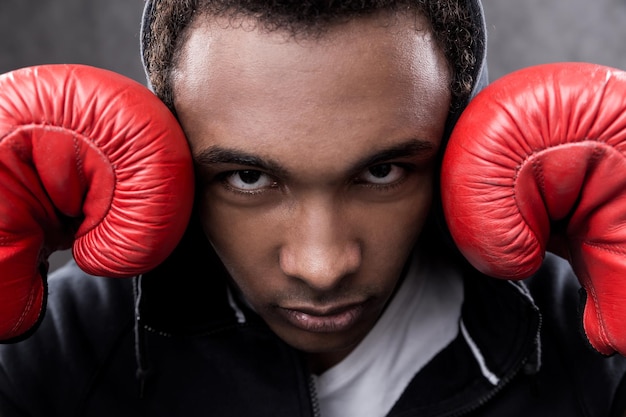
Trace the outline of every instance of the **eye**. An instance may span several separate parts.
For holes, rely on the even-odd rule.
[[[397,164],[387,163],[372,166],[363,171],[357,178],[358,181],[362,183],[376,185],[388,185],[393,184],[401,180],[405,175],[405,169]]]
[[[276,183],[271,177],[261,171],[255,170],[239,170],[225,173],[223,176],[222,180],[228,187],[238,191],[251,193],[261,191],[265,189],[274,187]]]

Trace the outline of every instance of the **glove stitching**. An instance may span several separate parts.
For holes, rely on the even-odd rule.
[[[86,181],[84,175],[82,160],[80,156],[80,148],[76,134],[72,136],[73,141],[73,145],[75,153],[76,165],[78,172],[78,176],[80,180],[82,188],[86,185]]]
[[[591,277],[587,277],[585,281],[589,284],[585,288],[588,294],[590,294],[595,308],[595,315],[598,325],[599,335],[602,341],[602,343],[614,349],[616,348],[611,338],[604,319],[597,294],[593,285]],[[619,245],[611,244],[604,244],[587,241],[581,241],[579,245],[597,249],[614,255],[622,256],[626,256],[626,251],[619,249]],[[589,156],[588,163],[588,169],[593,170],[600,162],[606,153],[605,150],[606,143],[594,143],[591,155]]]
[[[615,249],[620,247],[620,246],[616,244],[603,244],[585,241],[580,244],[590,247],[602,250],[610,253],[613,254],[624,256],[626,256],[626,251],[617,249]]]
[[[16,333],[20,327],[21,327],[24,322],[34,303],[34,299],[36,298],[34,295],[34,291],[31,290],[30,294],[29,295],[28,302],[24,309],[23,309],[22,313],[17,322],[13,327],[11,330],[12,333]]]
[[[539,158],[534,158],[532,161],[532,168],[534,176],[537,181],[538,186],[540,190],[540,194],[543,200],[543,194],[544,196],[546,191],[545,188],[545,178],[544,173],[543,166]]]
[[[614,345],[608,331],[606,330],[606,326],[601,310],[598,298],[594,287],[591,282],[591,279],[588,279],[589,284],[587,289],[587,293],[590,293],[595,307],[595,314],[599,327],[600,334],[603,343],[615,349]],[[617,255],[625,256],[626,254],[624,251],[619,251],[612,248],[617,245],[605,245],[583,241],[580,245],[594,248]]]
[[[606,327],[605,321],[602,314],[599,301],[595,289],[591,283],[591,279],[589,279],[590,284],[588,292],[590,292],[595,306],[595,314],[599,327],[600,335],[603,340],[603,343],[610,346],[615,349],[615,347],[611,340],[610,334]],[[626,252],[622,250],[619,250],[619,246],[614,244],[609,245],[586,241],[582,241],[581,246],[589,247],[613,254],[613,255],[626,256]],[[589,159],[591,167],[595,168],[605,154],[605,148],[596,144],[593,149]]]
[[[29,295],[28,301],[17,321],[15,325],[11,328],[10,332],[15,334],[18,330],[23,324],[34,304],[35,296],[35,291],[31,291]],[[0,245],[4,246],[8,243],[17,241],[17,239],[11,239],[3,235],[0,239]]]

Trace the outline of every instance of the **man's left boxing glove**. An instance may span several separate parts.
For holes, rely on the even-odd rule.
[[[0,342],[12,342],[25,338],[35,329],[45,310],[46,292],[47,258],[54,251],[71,247],[78,265],[89,274],[112,277],[127,277],[147,271],[161,262],[168,256],[182,236],[190,216],[193,197],[193,171],[190,153],[184,135],[174,116],[156,96],[141,84],[109,71],[81,65],[47,65],[20,69],[0,76]]]
[[[626,356],[626,72],[587,63],[556,63],[526,68],[500,78],[478,94],[463,113],[454,130],[444,156],[441,178],[444,213],[455,242],[467,259],[478,269],[491,276],[509,279],[525,279],[539,268],[548,249],[569,260],[587,295],[583,316],[583,325],[589,341],[596,350],[607,355],[617,352]]]

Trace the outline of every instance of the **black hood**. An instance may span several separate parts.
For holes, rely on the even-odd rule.
[[[473,80],[475,80],[471,95],[470,100],[482,89],[487,85],[488,81],[487,58],[487,35],[485,19],[482,4],[480,0],[467,0],[471,15],[480,29],[480,33],[474,44],[474,52],[477,59],[477,64],[473,70]],[[151,37],[151,20],[154,13],[154,9],[159,0],[146,0],[142,16],[140,38],[140,49],[143,67],[146,74],[147,83],[148,87],[151,87],[147,71],[147,65],[144,52],[147,40]],[[449,116],[444,143],[446,143],[450,133],[460,114],[467,105],[469,100],[462,104]]]

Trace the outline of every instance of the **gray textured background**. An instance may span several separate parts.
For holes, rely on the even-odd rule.
[[[51,63],[82,63],[111,69],[142,82],[144,78],[139,59],[138,46],[139,22],[144,0],[0,0],[0,73],[24,66]],[[590,61],[626,70],[626,0],[484,0],[489,33],[489,65],[491,78],[495,79],[516,69],[544,62],[567,61]],[[55,254],[51,259],[53,268],[68,258],[68,252]]]

